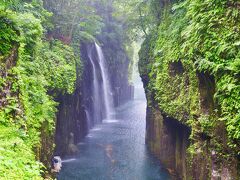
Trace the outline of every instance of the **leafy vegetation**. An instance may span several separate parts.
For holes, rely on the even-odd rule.
[[[215,8],[212,9],[213,2],[207,1],[200,4],[198,1],[192,2],[185,1],[184,7],[188,7],[186,17],[192,20],[190,26],[189,24],[183,32],[183,38],[185,42],[183,45],[183,53],[185,53],[185,58],[188,58],[192,60],[200,71],[208,71],[215,77],[216,87],[215,99],[219,106],[219,110],[222,113],[218,119],[226,122],[228,134],[231,139],[239,141],[240,137],[240,105],[240,98],[239,63],[239,42],[240,20],[239,22],[240,13],[238,7],[238,3],[235,1],[222,1],[218,3],[214,3]],[[205,8],[205,11],[201,10]]]
[[[115,1],[65,0],[60,1],[54,0],[1,0],[0,5],[0,134],[0,177],[4,179],[41,179],[41,174],[44,170],[44,165],[40,163],[41,137],[45,133],[52,139],[55,127],[55,115],[57,107],[56,97],[61,94],[70,94],[74,92],[77,71],[81,65],[79,56],[80,42],[85,41],[93,41],[108,42],[109,46],[104,49],[107,53],[108,66],[115,74],[122,74],[116,64],[128,60],[124,53],[128,52],[129,56],[133,54],[131,43],[140,37],[145,39],[140,52],[140,72],[145,80],[149,81],[147,89],[153,97],[147,97],[154,100],[165,114],[174,118],[191,127],[193,143],[203,133],[214,140],[213,146],[224,153],[236,155],[240,153],[240,83],[239,79],[240,69],[240,19],[239,2],[235,0],[224,0],[220,1],[212,0],[153,0],[149,1],[133,0],[128,1],[124,0]],[[221,139],[224,135],[218,135],[217,127],[224,127],[222,131],[227,133],[228,144],[223,146]],[[188,149],[194,152],[195,144]],[[116,51],[121,52],[115,59]],[[49,145],[51,150],[54,145]],[[113,46],[120,44],[124,46]]]
[[[240,153],[239,145],[240,139],[240,110],[239,61],[239,31],[240,26],[239,17],[240,13],[239,8],[239,3],[236,1],[193,0],[195,1],[186,0],[177,2],[167,3],[163,6],[159,8],[159,21],[157,29],[152,29],[146,39],[139,54],[141,59],[140,64],[140,72],[144,78],[146,75],[149,79],[147,90],[151,92],[163,113],[178,120],[192,128],[192,133],[191,137],[194,143],[202,132],[211,138],[215,142],[211,145],[224,155],[235,157],[236,154]],[[222,140],[226,131],[228,141],[227,146]],[[217,130],[220,126],[222,129],[222,135]]]
[[[34,153],[32,151],[30,147],[31,147],[31,142],[24,131],[20,130],[17,130],[16,127],[12,127],[0,126],[1,133],[0,138],[1,138],[0,145],[0,154],[1,152],[0,160],[1,158],[0,167],[0,171],[1,179],[30,179],[34,178],[35,179],[41,179],[40,176],[40,168],[43,166],[38,162],[36,162]]]
[[[117,44],[123,44],[127,37],[120,23],[115,19],[111,20],[113,12],[109,11],[113,7],[111,2],[106,1],[66,0],[61,1],[49,0],[15,0],[5,1],[0,2],[0,77],[0,131],[2,132],[0,146],[1,155],[0,172],[0,177],[4,179],[41,179],[42,175],[47,173],[50,156],[53,151],[54,144],[52,142],[55,129],[55,115],[57,111],[58,102],[56,100],[59,95],[71,94],[75,91],[76,75],[81,75],[80,48],[81,42],[97,41],[97,36],[102,33],[102,41],[107,40]],[[42,143],[47,135],[49,142],[44,142],[44,150]],[[121,52],[125,52],[124,47],[121,47]],[[126,59],[119,58],[119,62]]]
[[[8,53],[9,53],[10,49],[12,48],[13,42],[17,40],[17,32],[13,29],[15,28],[10,26],[12,26],[12,23],[7,20],[4,16],[1,17],[0,28],[0,44],[1,42],[0,50],[1,54],[0,55],[0,59]]]
[[[73,48],[56,40],[47,41],[43,40],[45,29],[48,25],[44,24],[47,16],[50,14],[41,7],[41,3],[36,3],[40,1],[34,1],[31,3],[25,3],[18,1],[17,6],[13,3],[1,4],[0,18],[1,24],[1,47],[0,51],[1,57],[0,67],[1,77],[0,124],[1,137],[0,148],[1,153],[0,173],[0,177],[4,179],[41,179],[41,174],[44,166],[39,161],[40,155],[36,154],[41,150],[41,128],[44,126],[46,132],[48,132],[49,138],[53,137],[55,126],[55,117],[57,102],[53,99],[59,94],[71,93],[74,91],[76,76],[76,63],[80,58],[74,54]],[[53,148],[53,143],[49,148]]]
[[[82,40],[87,41],[85,40],[91,41],[95,40],[96,35],[100,33],[103,26],[102,19],[100,15],[98,15],[96,9],[94,5],[97,1],[83,0],[64,0],[60,2],[56,0],[48,0],[44,1],[46,9],[53,13],[52,21],[55,26],[51,29],[49,29],[48,34],[56,38],[60,39],[66,43],[70,43],[72,40],[78,43]]]

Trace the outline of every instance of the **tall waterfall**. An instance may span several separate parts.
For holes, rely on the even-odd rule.
[[[106,67],[105,57],[104,56],[101,48],[96,42],[95,45],[97,51],[99,62],[101,73],[103,81],[103,84],[102,89],[103,87],[104,102],[106,113],[106,119],[110,119],[110,116],[113,112],[113,104],[112,93],[109,82],[108,71]]]
[[[93,123],[97,123],[101,122],[101,113],[100,109],[101,105],[101,100],[99,96],[101,94],[100,87],[101,87],[99,82],[98,79],[98,75],[96,66],[96,62],[94,61],[93,54],[93,49],[92,47],[89,51],[88,49],[88,56],[90,60],[92,67],[93,79],[92,90],[93,108],[92,116],[93,120],[92,121]],[[91,126],[93,125],[92,123]]]
[[[88,50],[88,57],[90,61],[92,68],[92,78],[93,76],[92,85],[92,105],[91,116],[92,120],[91,122],[95,123],[99,123],[104,119],[110,119],[112,114],[114,114],[113,105],[112,93],[111,89],[108,75],[108,71],[106,67],[105,56],[104,58],[103,52],[100,46],[96,43],[95,42],[94,46],[89,49]],[[90,112],[90,110],[87,111]]]

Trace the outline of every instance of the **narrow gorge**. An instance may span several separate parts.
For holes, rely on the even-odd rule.
[[[79,179],[88,180],[176,180],[240,180],[240,4],[237,0],[90,0],[0,0],[0,180],[42,179],[73,180]]]

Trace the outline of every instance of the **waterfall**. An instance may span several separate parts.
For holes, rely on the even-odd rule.
[[[108,71],[106,67],[105,57],[104,56],[101,48],[96,42],[92,47],[88,49],[88,57],[90,61],[90,63],[92,67],[92,78],[93,76],[92,84],[92,88],[90,92],[89,90],[89,94],[91,91],[92,97],[92,110],[87,110],[86,112],[88,120],[88,122],[90,118],[92,118],[94,123],[100,123],[104,119],[110,119],[112,114],[114,114],[113,105],[112,93],[111,89],[108,75]]]
[[[110,119],[111,115],[114,114],[113,111],[113,104],[112,93],[109,82],[108,71],[106,67],[105,57],[104,56],[101,48],[96,42],[95,45],[97,51],[99,62],[101,72],[103,81],[103,88],[104,102],[106,113],[106,119]]]
[[[92,125],[92,124],[89,112],[86,108],[85,111],[87,122],[87,126],[89,130],[90,128]]]
[[[101,104],[101,100],[100,96],[99,96],[101,92],[100,89],[101,86],[98,80],[98,75],[96,65],[94,61],[93,54],[93,50],[92,47],[89,51],[88,49],[88,56],[90,60],[92,66],[93,74],[93,81],[92,90],[93,106],[93,112],[92,116],[94,124],[95,123],[100,123],[101,121],[101,109],[100,111]]]

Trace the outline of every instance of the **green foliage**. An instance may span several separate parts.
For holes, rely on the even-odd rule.
[[[183,121],[190,119],[194,115],[199,115],[198,92],[197,88],[198,88],[197,80],[195,76],[195,71],[193,67],[193,63],[183,59],[181,52],[180,54],[182,39],[180,33],[183,28],[186,24],[184,17],[184,11],[180,11],[173,16],[166,14],[161,23],[158,31],[159,33],[154,52],[155,58],[155,62],[152,69],[152,77],[156,75],[156,78],[152,78],[153,80],[152,85],[156,92],[156,99],[159,103],[159,105],[165,112],[171,116]],[[174,64],[178,64],[174,66]]]
[[[134,40],[144,35],[147,35],[147,33],[150,27],[149,25],[152,23],[152,16],[150,15],[151,11],[149,11],[149,7],[150,1],[146,1],[132,0],[128,1],[122,0],[120,1],[115,1],[114,3],[115,11],[114,16],[120,21],[124,24],[125,30],[129,37]]]
[[[198,70],[211,72],[214,75],[216,83],[216,90],[215,98],[219,105],[221,110],[221,117],[218,119],[226,122],[228,134],[231,139],[240,139],[240,92],[239,69],[239,57],[240,59],[239,46],[240,20],[239,21],[240,13],[236,1],[224,1],[218,2],[207,0],[203,2],[199,1],[186,1],[184,6],[186,7],[187,11],[186,18],[191,19],[191,24],[186,27],[182,34],[185,42],[182,47],[185,57],[195,62]]]
[[[75,85],[76,77],[76,61],[79,61],[75,55],[74,54],[73,49],[69,46],[63,44],[59,41],[54,41],[49,43],[47,42],[44,43],[42,48],[39,51],[40,56],[37,60],[38,64],[39,64],[38,69],[39,73],[44,74],[48,83],[47,85],[47,89],[52,91],[61,93],[62,94],[68,93],[69,94],[73,93]],[[29,67],[28,64],[27,67]]]
[[[120,21],[121,21],[124,26],[126,32],[129,39],[133,40],[137,40],[142,37],[146,38],[146,37],[150,32],[155,30],[159,24],[159,20],[161,17],[164,7],[170,5],[168,4],[174,0],[167,1],[163,0],[152,0],[148,1],[144,0],[117,0],[119,1],[114,1],[114,11],[115,9],[114,16]]]
[[[2,0],[0,3],[0,8],[4,10],[10,8],[11,9],[15,9],[20,6],[22,6],[20,4],[21,0]]]
[[[58,94],[73,93],[75,88],[76,74],[76,62],[79,61],[79,57],[75,56],[73,48],[62,43],[62,42],[53,40],[49,42],[46,41],[42,42],[44,30],[43,25],[46,25],[46,18],[48,13],[44,10],[40,1],[32,1],[32,3],[19,3],[24,7],[14,11],[15,4],[5,4],[5,10],[0,12],[1,27],[0,44],[1,55],[0,72],[1,76],[0,81],[1,96],[0,107],[0,129],[1,133],[0,150],[0,177],[3,179],[42,179],[40,175],[42,172],[43,165],[37,161],[39,157],[37,153],[41,148],[41,135],[42,127],[44,127],[44,132],[48,134],[49,138],[52,138],[55,127],[55,116],[58,104],[54,99]],[[17,52],[11,50],[13,45],[17,45]]]
[[[1,43],[0,49],[0,60],[2,59],[1,56],[2,57],[8,54],[11,49],[14,42],[18,40],[17,33],[14,27],[14,25],[10,20],[5,17],[5,13],[1,12],[0,13],[3,16],[0,16],[0,45]]]
[[[159,16],[159,22],[158,33],[152,31],[143,44],[140,54],[140,71],[142,75],[146,75],[151,78],[148,87],[149,91],[154,94],[154,98],[158,103],[163,112],[170,116],[179,120],[187,124],[194,129],[192,133],[204,133],[214,137],[214,127],[220,124],[225,123],[228,135],[229,145],[239,151],[238,147],[240,138],[240,100],[239,61],[240,57],[239,48],[240,14],[238,2],[234,1],[194,0],[186,0],[179,3],[175,3],[170,13],[168,5],[165,5],[162,12]],[[214,77],[215,85],[215,89],[214,102],[216,109],[211,109],[206,112],[201,107],[200,81],[197,75],[198,71],[204,74],[209,74]],[[179,65],[182,66],[179,71]]]
[[[58,38],[69,38],[72,40],[80,42],[81,41],[92,40],[95,36],[101,32],[101,28],[103,27],[102,18],[98,15],[94,6],[95,1],[85,0],[64,0],[60,2],[57,0],[44,0],[45,7],[51,12],[53,13],[52,20],[55,26],[53,31]]]
[[[151,71],[152,67],[152,66],[154,63],[154,50],[156,42],[155,41],[157,37],[157,34],[154,30],[152,33],[147,36],[145,40],[142,44],[141,48],[139,52],[140,61],[139,62],[139,70],[140,74],[147,76]]]
[[[33,54],[36,50],[37,44],[40,40],[41,42],[41,37],[43,33],[43,29],[41,23],[42,22],[33,15],[34,14],[28,13],[22,13],[17,16],[15,20],[18,26],[21,33],[21,41],[22,45],[20,51],[21,55],[22,53],[23,58],[30,58],[29,55],[33,55]]]
[[[0,139],[1,139],[0,144],[0,179],[10,179],[14,180],[23,179],[41,179],[40,177],[40,173],[39,169],[42,167],[41,163],[37,162],[31,149],[31,142],[29,142],[29,139],[24,131],[20,130],[16,130],[16,128],[12,127],[0,126],[0,132],[1,130]]]

